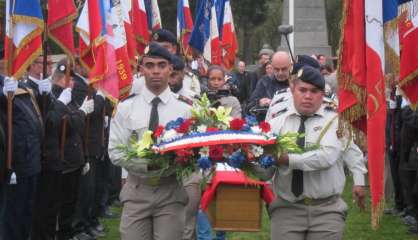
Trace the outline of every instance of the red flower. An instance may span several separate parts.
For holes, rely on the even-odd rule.
[[[184,134],[188,132],[190,127],[192,123],[193,122],[189,119],[185,120],[176,130],[178,133],[182,133]]]
[[[213,127],[208,127],[206,131],[207,132],[214,132],[219,131],[219,128]]]
[[[230,128],[233,130],[241,130],[244,124],[246,123],[245,120],[238,118],[236,118],[230,121]]]
[[[154,134],[153,132],[154,137],[159,138],[164,130],[164,127],[160,125],[159,125],[155,131],[154,130]]]
[[[223,158],[223,152],[224,152],[222,147],[218,145],[214,145],[216,146],[209,146],[209,158],[215,161],[221,161]]]
[[[190,158],[193,154],[193,151],[190,149],[179,149],[174,151],[176,156],[175,159],[176,163],[183,165],[184,164],[188,162]]]
[[[266,132],[269,132],[271,129],[271,127],[269,123],[265,121],[261,121],[263,122],[260,122],[259,127],[261,128],[262,132],[268,133]]]

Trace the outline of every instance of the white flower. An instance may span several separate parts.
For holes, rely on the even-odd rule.
[[[199,151],[200,156],[203,157],[209,157],[209,147],[202,147]]]
[[[207,129],[207,126],[203,125],[200,125],[197,127],[197,131],[200,133],[205,133]]]
[[[264,153],[264,149],[262,147],[255,145],[251,145],[251,152],[253,153],[254,157],[259,157]]]
[[[252,128],[251,126],[251,131],[256,134],[260,134],[262,131],[262,129],[258,126],[253,126]]]
[[[163,141],[169,141],[174,139],[178,137],[179,137],[179,135],[176,130],[172,129],[171,129],[167,131],[166,130],[162,138]]]

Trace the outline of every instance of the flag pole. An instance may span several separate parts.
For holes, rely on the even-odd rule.
[[[12,92],[8,92],[7,95],[7,161],[6,163],[7,169],[11,170],[12,168],[12,159],[13,155],[12,151],[13,147],[13,102],[14,93]],[[14,29],[13,22],[13,18],[12,13],[14,12],[15,2],[14,0],[11,0],[12,9],[9,13],[9,18],[7,19],[9,22],[9,30],[11,34],[12,40],[8,42],[8,49],[9,53],[7,61],[7,70],[8,76],[12,77],[13,69],[13,52],[14,51],[10,52],[13,47],[13,27]]]
[[[43,8],[44,25],[43,44],[43,74],[43,78],[47,78],[48,76],[47,70],[48,64],[47,65],[48,55],[47,45],[48,39],[48,4],[47,0],[44,0],[42,8]]]
[[[64,115],[62,125],[61,135],[60,148],[60,158],[63,162],[64,160],[65,154],[66,132],[67,134],[67,115]],[[72,67],[72,61],[71,61],[69,56],[67,56],[66,70],[65,75],[65,84],[64,82],[65,88],[69,87],[70,83],[70,75]]]

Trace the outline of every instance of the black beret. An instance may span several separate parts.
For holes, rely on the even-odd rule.
[[[173,69],[179,71],[180,71],[184,70],[185,66],[184,62],[179,56],[173,55],[172,54],[172,59]]]
[[[156,43],[151,43],[145,48],[143,58],[146,57],[162,58],[165,59],[171,63],[172,61],[172,57],[173,55],[165,48]]]
[[[176,37],[173,33],[168,30],[164,29],[159,29],[154,32],[153,32],[152,36],[152,40],[158,42],[169,42],[175,45],[177,45],[177,41]]]
[[[325,82],[324,78],[318,69],[312,67],[308,65],[304,65],[298,70],[297,74],[297,78],[306,83],[308,83],[315,86],[320,89],[323,90],[325,89]]]
[[[320,65],[318,61],[310,56],[306,55],[297,55],[296,58],[296,62],[293,67],[292,73],[290,74],[296,74],[302,66],[307,65],[319,70],[320,69]]]

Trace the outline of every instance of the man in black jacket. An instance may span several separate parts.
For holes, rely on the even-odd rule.
[[[285,89],[289,87],[289,79],[291,68],[291,59],[288,53],[283,51],[278,51],[273,55],[272,60],[272,64],[274,73],[273,77],[267,76],[262,77],[257,83],[256,89],[252,92],[247,109],[249,112],[253,107],[265,108],[265,111],[259,116],[259,120],[263,120],[268,107],[275,93],[280,90]]]
[[[85,116],[93,111],[93,100],[85,100],[80,107],[72,98],[72,89],[74,84],[72,78],[72,72],[70,69],[71,76],[66,75],[67,71],[67,61],[64,59],[58,63],[57,68],[52,77],[53,85],[51,95],[51,101],[48,106],[45,118],[45,133],[42,166],[43,167],[38,187],[37,197],[35,203],[37,207],[34,216],[31,240],[47,240],[51,239],[66,240],[72,238],[73,233],[72,226],[73,215],[76,207],[78,192],[80,175],[85,162],[82,145],[82,135],[84,127]],[[58,218],[58,232],[56,232],[56,222]]]
[[[6,181],[0,185],[0,211],[2,214],[0,218],[0,227],[2,231],[0,234],[0,239],[15,240],[26,240],[29,238],[33,208],[33,202],[35,195],[37,178],[41,169],[41,144],[43,133],[43,126],[38,107],[31,91],[21,81],[20,83],[10,78],[6,78],[0,77],[0,85],[2,90],[0,94],[0,113],[3,124],[3,135],[7,135],[6,129],[7,113],[7,93],[11,91],[14,95],[13,102],[13,118],[12,127],[13,133],[12,162],[11,169],[6,169]],[[1,168],[5,167],[2,164]]]

